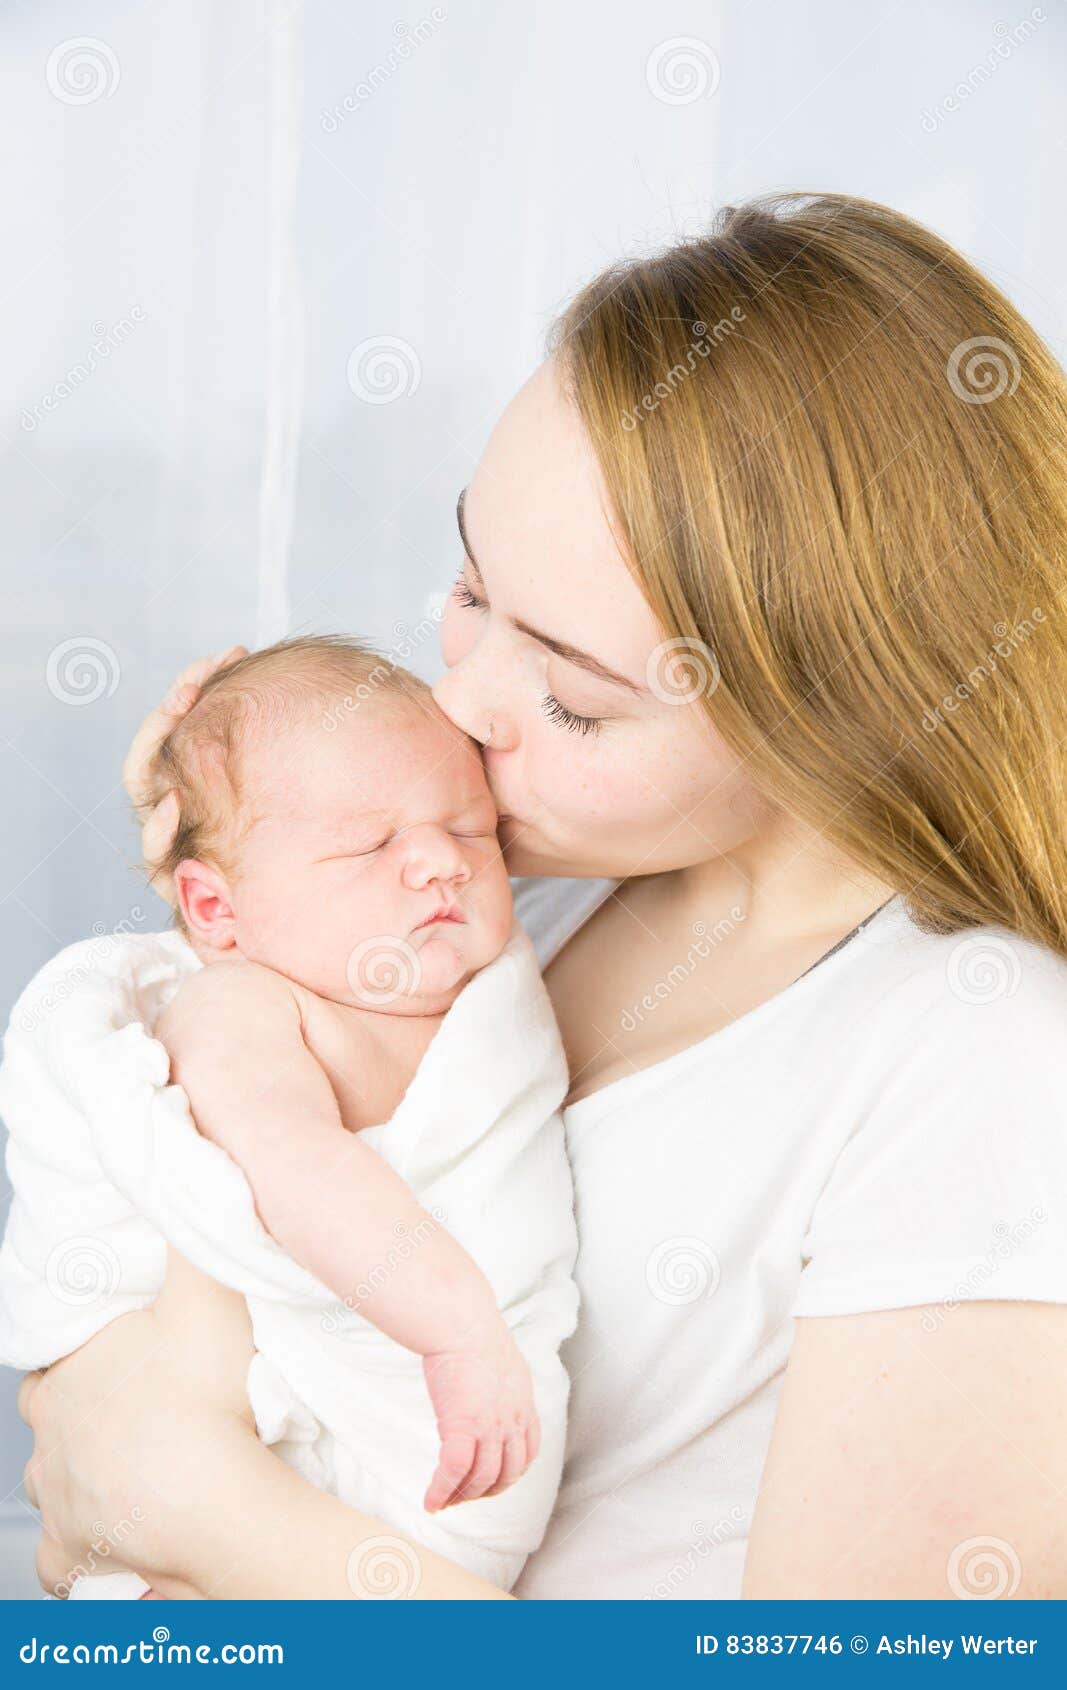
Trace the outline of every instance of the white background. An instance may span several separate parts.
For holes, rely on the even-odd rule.
[[[0,1011],[58,947],[124,921],[148,931],[166,916],[138,878],[136,837],[119,784],[120,761],[136,722],[190,656],[295,631],[354,630],[391,649],[406,644],[457,567],[453,506],[499,410],[538,361],[545,328],[571,291],[610,261],[703,228],[717,206],[769,188],[846,191],[885,201],[931,224],[991,275],[1064,356],[1063,90],[1066,32],[1058,0],[1032,10],[979,0],[854,5],[847,0],[665,4],[658,0],[541,0],[534,6],[465,0],[407,11],[374,3],[174,0],[2,5],[0,108],[8,180],[0,254],[4,382],[2,568],[4,660],[0,752],[4,823],[0,845]],[[27,1447],[9,1375],[0,1380],[0,1594],[32,1593],[28,1511],[18,1488]],[[354,347],[393,340],[400,391],[388,403],[361,396],[347,376]],[[419,637],[411,665],[432,676],[437,649]]]

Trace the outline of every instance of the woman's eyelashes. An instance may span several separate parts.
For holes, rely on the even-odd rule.
[[[582,735],[599,733],[604,719],[580,714],[569,709],[549,691],[542,700],[542,710],[548,719],[572,732]]]
[[[549,692],[542,698],[541,708],[548,719],[574,733],[583,735],[599,733],[605,719],[581,714],[569,709],[553,693]],[[474,593],[462,573],[453,586],[453,598],[461,607],[484,611],[488,610],[488,603]]]
[[[488,608],[486,601],[477,597],[471,589],[464,576],[460,575],[453,588],[453,596],[457,603],[465,608],[484,610]]]

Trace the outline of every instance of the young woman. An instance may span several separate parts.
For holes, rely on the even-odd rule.
[[[515,1591],[521,1597],[1066,1595],[1067,1393],[1067,863],[1067,625],[1063,603],[1065,392],[1061,370],[1008,302],[939,239],[890,210],[843,196],[760,202],[724,213],[711,235],[605,273],[563,317],[551,357],[509,405],[460,503],[465,556],[444,624],[440,705],[482,745],[522,911],[541,948],[574,1075],[566,1119],[576,1187],[582,1317],[566,1357],[573,1381],[567,1472],[553,1524]],[[176,1261],[162,1297],[23,1387],[23,1410],[37,1436],[26,1487],[44,1515],[40,1576],[52,1587],[83,1557],[93,1521],[143,1516],[121,1551],[166,1595],[342,1597],[367,1594],[383,1559],[418,1597],[489,1597],[500,1593],[311,1488],[256,1442],[242,1386],[251,1344],[242,1303]],[[194,667],[139,733],[128,767],[134,797],[145,752],[194,696],[211,662]],[[149,857],[176,820],[168,802],[148,822]]]

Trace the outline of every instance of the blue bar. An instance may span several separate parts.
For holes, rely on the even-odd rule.
[[[455,1681],[472,1690],[563,1690],[605,1685],[671,1690],[678,1685],[899,1683],[917,1677],[940,1683],[1055,1685],[1067,1684],[1067,1602],[564,1602],[490,1603],[372,1602],[67,1603],[44,1601],[0,1603],[0,1685],[101,1673],[208,1674],[265,1675],[270,1683],[307,1682],[310,1674],[335,1674],[339,1685],[382,1690],[417,1690]]]

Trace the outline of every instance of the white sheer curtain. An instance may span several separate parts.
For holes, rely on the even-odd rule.
[[[136,837],[119,786],[120,761],[135,723],[189,656],[295,631],[343,628],[364,633],[429,675],[437,658],[425,611],[456,565],[453,505],[498,411],[537,362],[545,327],[571,290],[610,260],[702,227],[718,203],[772,187],[843,189],[887,200],[928,220],[985,266],[1062,350],[1065,230],[1055,214],[1063,151],[1056,129],[1065,27],[1051,5],[1010,15],[994,0],[905,1],[882,16],[839,0],[792,8],[764,0],[677,4],[653,0],[542,1],[534,8],[461,0],[416,9],[285,0],[100,0],[92,10],[55,0],[43,7],[3,8],[0,74],[9,174],[0,262],[4,346],[2,779],[7,823],[0,844],[0,1010],[59,946],[124,921],[147,931],[165,915],[138,879]],[[7,1378],[0,1394],[0,1592],[33,1587],[25,1551],[8,1548],[30,1525],[17,1488],[27,1447]]]

